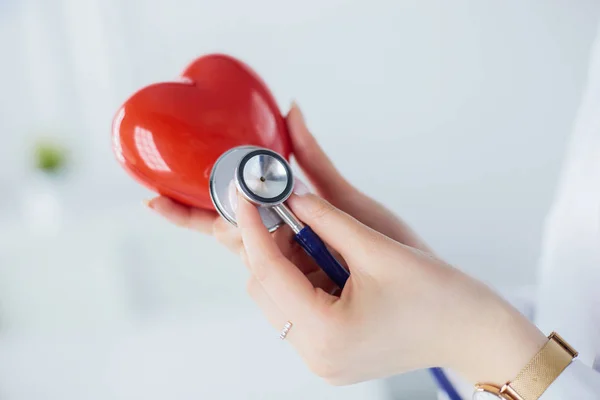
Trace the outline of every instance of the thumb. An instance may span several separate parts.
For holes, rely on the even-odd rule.
[[[323,199],[313,194],[299,195],[294,194],[287,201],[292,210],[299,219],[311,227],[314,232],[325,242],[340,254],[348,263],[363,261],[368,252],[373,250],[372,245],[374,241],[379,241],[381,235],[361,223],[349,215],[338,209]]]
[[[318,143],[307,127],[301,111],[297,104],[294,103],[291,108],[286,120],[293,147],[294,156],[300,166],[317,191],[330,199],[336,199],[338,193],[349,193],[351,186],[340,173]]]

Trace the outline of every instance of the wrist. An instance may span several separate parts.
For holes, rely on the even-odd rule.
[[[473,384],[483,382],[502,384],[514,379],[517,375],[544,345],[547,341],[547,337],[533,324],[517,310],[485,286],[481,285],[475,292],[475,296],[471,298],[470,319],[460,331],[459,343],[449,363],[449,366]]]

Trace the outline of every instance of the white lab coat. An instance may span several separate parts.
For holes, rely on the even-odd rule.
[[[600,399],[600,30],[591,54],[587,87],[574,126],[554,203],[547,217],[538,274],[538,285],[507,297],[513,304],[538,325],[545,334],[557,330],[581,355],[555,381],[540,398],[540,400],[561,400],[570,399],[585,400]],[[471,399],[474,386],[463,381],[450,371],[446,371],[465,400]],[[439,394],[440,399],[446,399],[445,394]]]

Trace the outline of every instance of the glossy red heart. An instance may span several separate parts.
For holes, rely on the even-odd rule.
[[[206,209],[214,209],[209,192],[209,177],[213,165],[220,155],[231,148],[242,145],[255,145],[271,149],[290,159],[291,145],[285,122],[270,91],[263,82],[247,65],[229,56],[215,54],[198,58],[185,69],[180,82],[168,82],[155,84],[142,89],[129,98],[118,111],[113,123],[113,150],[119,162],[135,179],[151,190],[186,204]]]

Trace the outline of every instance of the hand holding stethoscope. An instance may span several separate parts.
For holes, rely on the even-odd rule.
[[[243,258],[254,277],[249,286],[249,293],[275,328],[285,327],[283,333],[312,369],[333,384],[345,384],[438,365],[450,367],[474,382],[487,380],[500,381],[519,372],[512,369],[524,355],[534,354],[545,338],[534,326],[516,311],[505,307],[504,302],[494,292],[434,257],[398,243],[366,226],[314,195],[294,196],[289,200],[290,208],[347,261],[352,274],[351,287],[339,298],[316,290],[295,264],[285,258],[265,227],[256,207],[240,194],[238,208],[238,224],[243,241]],[[489,329],[512,312],[506,331]],[[485,359],[473,358],[473,354],[484,354]]]
[[[325,190],[331,203],[341,205],[346,213],[331,206],[314,196],[293,196],[287,201],[298,219],[308,225],[345,258],[353,274],[352,287],[339,298],[316,292],[314,287],[319,285],[306,277],[315,270],[307,270],[302,263],[287,261],[285,255],[296,254],[290,237],[271,238],[285,232],[280,229],[269,235],[263,212],[245,200],[240,200],[236,212],[239,230],[215,213],[193,209],[159,198],[152,200],[149,206],[177,224],[196,228],[207,233],[216,232],[220,241],[238,253],[242,250],[252,274],[248,287],[249,293],[278,331],[283,325],[289,340],[314,371],[336,383],[347,383],[440,364],[449,365],[478,381],[480,373],[486,379],[496,378],[488,375],[489,365],[475,365],[461,358],[460,349],[489,346],[487,360],[496,372],[511,357],[505,345],[501,358],[494,353],[490,342],[503,344],[502,339],[478,334],[478,326],[486,324],[481,318],[495,318],[488,309],[478,310],[482,303],[497,303],[497,297],[440,261],[398,243],[426,250],[406,226],[383,207],[355,190],[345,182],[306,129],[298,109],[293,109],[287,119],[294,146],[296,159],[317,190]],[[515,317],[515,330],[525,335],[530,333],[526,323]],[[328,206],[326,217],[315,220],[314,210]],[[471,315],[472,319],[453,318],[457,312],[461,315]],[[373,228],[368,229],[345,213]],[[478,337],[480,341],[472,344],[472,337]]]
[[[343,289],[349,276],[349,272],[332,254],[324,243],[314,231],[298,219],[285,203],[293,192],[295,181],[291,168],[285,159],[275,152],[267,149],[248,146],[243,146],[228,151],[218,159],[212,170],[210,182],[211,197],[217,210],[223,218],[233,224],[237,225],[236,214],[231,203],[230,183],[232,176],[239,193],[247,200],[259,208],[259,214],[266,228],[270,231],[276,230],[283,222],[289,226],[293,232],[296,241],[338,287]]]

